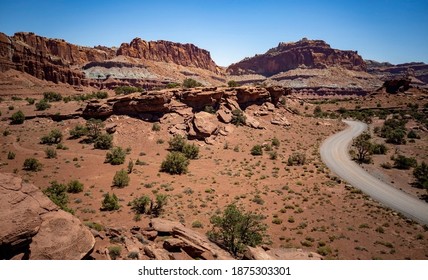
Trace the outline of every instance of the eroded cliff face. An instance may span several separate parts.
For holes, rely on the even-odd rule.
[[[66,83],[74,86],[89,85],[96,86],[101,84],[102,80],[117,72],[120,74],[116,83],[122,85],[137,85],[146,84],[148,80],[153,84],[153,80],[161,81],[168,80],[173,67],[189,67],[193,69],[192,75],[201,69],[209,74],[202,73],[202,78],[220,74],[220,69],[211,58],[210,53],[191,44],[182,44],[164,41],[147,42],[137,38],[128,43],[123,43],[119,49],[97,46],[92,48],[75,45],[60,39],[52,39],[25,32],[19,32],[10,37],[0,32],[0,71],[6,71],[10,69],[15,69],[29,74],[39,79],[60,83]],[[156,62],[165,64],[157,65],[154,73],[149,73],[146,66]],[[115,72],[106,70],[113,66],[119,69]],[[100,67],[95,73],[90,73],[92,67]],[[177,72],[189,73],[186,69],[181,69]],[[128,63],[120,63],[121,59]],[[156,76],[159,72],[162,76]]]
[[[217,66],[213,60],[212,60],[209,52],[203,49],[201,49],[192,44],[183,44],[166,41],[145,41],[139,38],[135,38],[129,43],[123,43],[117,51],[117,55],[122,55],[135,58],[154,61],[172,63],[184,66],[191,66],[208,70],[216,73],[219,71]]]
[[[331,48],[328,44],[321,40],[311,40],[303,39],[294,43],[281,43],[275,48],[271,49],[264,54],[245,59],[237,63],[233,64],[227,68],[227,73],[231,75],[256,74],[260,74],[268,77],[283,72],[302,67],[323,69],[332,66],[339,66],[345,69],[360,71],[366,71],[366,66],[365,62],[359,54],[355,51],[344,51]]]

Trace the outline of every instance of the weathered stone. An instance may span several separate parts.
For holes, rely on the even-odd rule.
[[[157,260],[169,260],[171,259],[168,254],[168,252],[163,249],[157,248],[153,245],[145,245],[143,251],[144,249],[145,256],[146,254],[149,258]]]
[[[275,114],[273,117],[273,120],[272,118],[271,123],[275,125],[286,126],[286,127],[291,125],[290,123],[285,116],[279,114]]]
[[[150,220],[150,224],[152,228],[158,232],[163,233],[172,233],[174,227],[182,227],[184,226],[180,223],[175,221],[170,221],[165,219],[159,218],[153,218]]]
[[[110,134],[111,134],[115,133],[117,128],[117,124],[111,123],[110,123],[106,125],[105,128],[106,132]]]
[[[217,132],[218,128],[218,125],[216,116],[207,112],[199,112],[194,115],[193,121],[194,129],[198,137],[206,138]]]
[[[217,111],[217,115],[220,121],[221,121],[225,123],[230,123],[232,120],[232,116],[233,116],[230,110],[227,110],[226,108],[222,108]]]
[[[246,113],[244,113],[245,119],[245,125],[249,126],[250,127],[258,129],[258,128],[262,128],[259,121],[257,120],[253,117]]]

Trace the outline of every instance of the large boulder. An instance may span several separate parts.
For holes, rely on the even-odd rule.
[[[216,116],[207,112],[199,112],[194,115],[193,122],[194,129],[198,138],[205,138],[210,136],[214,134],[218,131],[219,128]]]
[[[46,197],[38,188],[31,184],[23,182],[21,178],[15,176],[10,174],[0,174],[0,224],[0,258],[5,259],[13,258],[16,255],[20,255],[24,258],[35,259],[64,259],[68,260],[81,259],[88,255],[92,251],[95,244],[95,240],[91,232],[75,217],[61,210]]]

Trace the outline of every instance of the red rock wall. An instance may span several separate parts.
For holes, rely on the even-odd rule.
[[[227,72],[232,75],[249,74],[261,74],[267,76],[271,76],[278,73],[283,72],[303,66],[311,68],[325,68],[329,66],[340,66],[346,69],[361,71],[366,71],[366,66],[365,62],[357,52],[351,51],[344,51],[333,49],[323,41],[319,40],[302,40],[295,43],[280,43],[277,47],[270,50],[264,54],[245,59],[228,67]]]

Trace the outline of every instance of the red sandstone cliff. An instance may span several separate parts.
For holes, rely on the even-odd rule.
[[[228,67],[227,72],[232,75],[251,74],[260,74],[266,76],[271,76],[279,73],[298,68],[303,66],[309,68],[326,68],[329,66],[339,66],[349,70],[366,71],[366,66],[365,62],[357,52],[353,51],[344,51],[331,48],[328,44],[321,40],[311,40],[303,39],[294,43],[281,43],[275,48],[271,49],[264,54],[245,59]]]

